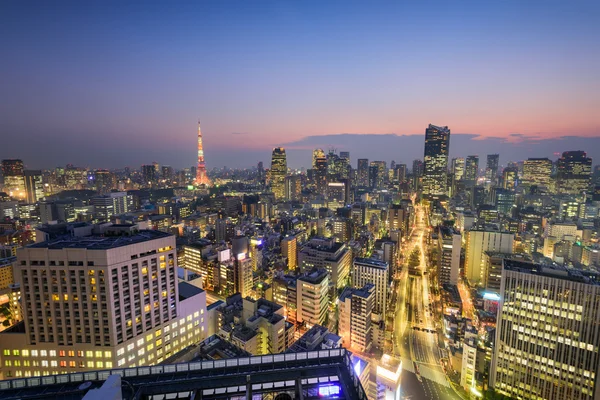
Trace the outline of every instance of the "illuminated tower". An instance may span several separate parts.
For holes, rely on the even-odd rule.
[[[207,175],[204,158],[202,139],[202,134],[200,124],[198,121],[198,160],[196,174],[196,182],[195,180],[196,185],[203,185],[210,186],[211,182]]]
[[[446,126],[440,127],[430,124],[426,130],[425,140],[424,159],[423,190],[423,194],[427,196],[443,196],[447,195],[447,175],[448,159],[450,139],[450,129]]]
[[[283,200],[285,195],[285,184],[284,186],[285,177],[287,174],[287,163],[285,149],[281,147],[273,149],[271,165],[270,176],[270,180],[271,188],[275,196],[276,200]]]

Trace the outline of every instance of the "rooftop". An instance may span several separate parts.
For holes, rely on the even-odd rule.
[[[186,282],[181,282],[178,284],[179,296],[179,301],[184,300],[192,297],[204,292],[204,290],[198,287]]]
[[[503,268],[507,270],[549,277],[594,285],[600,285],[600,274],[596,271],[577,269],[579,268],[569,268],[557,265],[544,265],[531,262],[522,261],[518,260],[504,259]]]
[[[107,250],[144,242],[156,239],[164,238],[172,236],[172,234],[154,230],[144,230],[128,236],[100,236],[98,235],[82,237],[78,237],[64,236],[57,239],[30,245],[29,248],[46,248],[52,250],[58,250],[68,248],[76,248],[92,250]]]
[[[383,269],[387,269],[388,267],[388,263],[376,259],[370,258],[355,258],[354,263],[355,264],[361,264],[379,268]]]

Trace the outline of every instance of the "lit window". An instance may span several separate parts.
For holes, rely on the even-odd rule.
[[[105,351],[104,353],[104,357],[106,358],[110,358],[112,357],[112,353],[109,351]]]
[[[4,349],[3,351],[3,355],[6,356],[10,356],[11,353],[9,349]]]
[[[150,342],[151,341],[153,337],[152,338],[152,334],[150,334],[146,336],[146,342]]]
[[[86,351],[86,357],[89,358],[93,358],[93,351]]]
[[[143,345],[144,343],[144,339],[142,338],[143,339],[139,339],[137,342],[137,346],[139,347]]]
[[[135,347],[133,343],[129,344],[127,347],[127,351],[129,351],[133,350],[134,346]]]
[[[42,357],[46,357],[47,356],[47,352],[46,350],[42,350],[41,349],[40,354]]]
[[[68,351],[68,355],[69,357],[73,357],[75,356],[75,352],[73,351]]]
[[[58,366],[58,362],[53,360],[53,361],[50,362],[50,366],[52,367],[56,367]]]
[[[23,357],[28,357],[29,355],[29,350],[22,350],[22,353]]]
[[[13,356],[19,356],[20,354],[20,350],[13,350]]]
[[[98,361],[97,363],[96,361],[96,367],[98,368],[102,368],[104,367],[104,363],[102,361]]]
[[[90,368],[94,368],[94,362],[92,361],[88,361],[87,363],[87,367]]]
[[[52,357],[56,357],[56,351],[54,350],[50,350],[49,352],[49,356]]]
[[[59,351],[59,355],[60,357],[64,357],[66,356],[66,352],[64,350],[60,350],[62,351]]]
[[[95,357],[97,358],[101,358],[102,356],[102,351],[96,351],[95,353]]]
[[[112,368],[113,364],[112,366],[113,363],[111,361],[107,361],[105,364],[106,368]]]

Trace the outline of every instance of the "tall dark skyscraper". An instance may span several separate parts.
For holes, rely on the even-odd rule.
[[[493,184],[497,179],[499,164],[499,154],[491,154],[487,155],[486,176],[486,180],[491,181]]]
[[[591,184],[592,168],[592,159],[586,155],[585,151],[566,151],[558,161],[557,182],[557,188],[559,193],[577,194],[589,190]]]
[[[19,159],[6,159],[2,161],[2,169],[4,180],[4,191],[13,197],[21,199],[26,198],[25,187],[24,172],[23,161]]]
[[[358,186],[367,187],[369,184],[369,160],[367,159],[358,159],[357,164],[357,182]]]
[[[479,156],[475,155],[467,156],[465,164],[465,171],[464,178],[466,186],[475,186],[479,173]]]
[[[426,130],[425,135],[424,163],[423,186],[423,194],[427,196],[438,196],[447,195],[447,179],[448,159],[450,139],[450,130],[447,126],[441,127],[430,124]]]
[[[285,177],[287,174],[287,162],[285,149],[281,147],[273,148],[270,175],[270,182],[271,188],[277,200],[282,200],[285,196]]]
[[[312,170],[313,183],[318,193],[325,195],[327,188],[327,172],[328,168],[327,161],[327,157],[322,149],[315,149],[313,152],[313,165]]]
[[[263,163],[261,160],[257,165],[257,169],[258,181],[262,183],[264,183],[265,177],[265,173]]]
[[[25,170],[24,173],[26,196],[27,203],[32,204],[43,199],[44,195],[44,188],[42,180],[42,170]]]
[[[141,169],[143,180],[145,185],[149,185],[156,184],[158,181],[158,174],[154,165],[142,165]]]

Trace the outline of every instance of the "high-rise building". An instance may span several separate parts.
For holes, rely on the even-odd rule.
[[[503,174],[502,181],[503,179],[502,185],[504,189],[513,190],[514,190],[517,185],[518,179],[518,168],[514,167],[507,167],[503,169]]]
[[[357,162],[357,185],[360,186],[365,187],[369,186],[369,160],[367,159],[358,159]]]
[[[372,341],[372,329],[371,322],[375,299],[375,286],[369,282],[361,288],[353,288],[349,287],[345,288],[339,298],[339,321],[338,334],[342,339],[342,343],[345,348],[362,353],[370,352]]]
[[[501,230],[495,225],[487,224],[489,225],[477,225],[466,233],[467,239],[465,255],[464,276],[472,285],[481,284],[487,274],[485,270],[485,253],[489,251],[505,253],[513,253],[514,238],[514,234]]]
[[[479,157],[476,155],[471,155],[466,158],[465,167],[464,181],[467,186],[474,186],[476,185],[479,173]]]
[[[297,281],[297,323],[305,323],[308,328],[316,325],[324,325],[326,319],[329,306],[329,275],[327,271],[323,269],[315,269],[309,273],[298,278]]]
[[[262,161],[259,161],[257,165],[257,174],[258,180],[261,184],[262,183],[265,181],[265,173],[264,166]]]
[[[499,154],[488,154],[487,156],[486,173],[485,171],[486,180],[487,180],[493,183],[496,181],[498,173],[499,163]]]
[[[591,186],[592,163],[592,159],[586,155],[585,151],[565,151],[558,160],[557,183],[557,190],[559,193],[576,194],[589,191]]]
[[[530,158],[525,160],[523,166],[523,184],[529,186],[540,186],[548,188],[551,188],[552,182],[551,177],[553,165],[552,161],[547,158]]]
[[[301,196],[302,188],[302,175],[291,175],[285,177],[284,181],[285,187],[285,199],[289,201],[299,201]]]
[[[352,278],[352,286],[357,287],[363,287],[367,284],[372,283],[375,287],[375,303],[373,308],[373,312],[380,315],[381,317],[385,317],[387,309],[389,267],[388,263],[379,260],[368,258],[354,258]]]
[[[438,279],[440,284],[449,283],[447,284],[457,285],[459,276],[461,245],[461,234],[450,227],[440,226],[438,236],[439,259],[438,266]]]
[[[271,188],[277,200],[283,200],[285,197],[285,186],[284,188],[285,177],[287,174],[287,161],[286,156],[285,149],[281,147],[273,148],[270,175],[270,180]]]
[[[137,231],[135,226],[116,225],[107,229],[104,236],[72,236],[35,244],[18,250],[16,276],[21,285],[24,325],[10,333],[0,332],[0,346],[4,351],[0,356],[2,378],[36,376],[62,373],[81,372],[87,370],[157,364],[189,345],[202,339],[206,331],[206,293],[195,287],[184,291],[178,286],[175,236],[158,231]]]
[[[23,161],[19,159],[4,159],[2,162],[2,170],[4,181],[4,190],[9,196],[24,200],[26,197],[24,173],[23,165]]]
[[[196,185],[200,185],[211,186],[211,181],[207,174],[205,162],[203,149],[202,134],[200,124],[198,121],[197,146],[197,160],[196,179],[195,181]]]
[[[369,187],[374,188],[383,188],[387,180],[388,175],[387,174],[387,167],[385,161],[371,161],[369,167]]]
[[[156,184],[158,181],[158,175],[154,166],[154,165],[149,164],[151,165],[142,165],[141,168],[142,177],[144,185],[151,185],[149,186]]]
[[[297,255],[298,240],[297,236],[293,235],[288,235],[282,239],[281,244],[281,250],[282,256],[286,258],[288,263],[288,269],[295,270],[298,266],[298,253]]]
[[[396,179],[399,183],[403,183],[406,181],[407,173],[407,165],[405,164],[397,164],[396,167],[395,171]]]
[[[39,170],[24,170],[24,179],[26,194],[26,199],[28,203],[32,204],[42,200],[44,197],[44,187],[42,179],[42,172]]]
[[[106,170],[97,170],[93,172],[93,176],[94,186],[96,190],[100,195],[109,193],[115,186],[115,176],[110,171]]]
[[[327,171],[328,173],[327,159],[323,150],[321,149],[317,149],[313,151],[313,167],[312,169],[313,183],[318,194],[326,195],[327,185]]]
[[[448,159],[450,140],[450,130],[447,126],[441,127],[430,124],[425,132],[424,168],[423,181],[423,194],[427,196],[444,196],[448,194],[447,185]]]
[[[452,160],[452,172],[454,176],[454,180],[457,181],[461,181],[464,179],[465,169],[465,159],[463,158],[455,158],[453,159]]]
[[[128,192],[114,192],[101,196],[96,196],[91,199],[91,203],[94,207],[94,214],[100,219],[105,220],[109,220],[111,216],[118,215],[133,211],[133,196],[126,193]]]
[[[412,177],[413,181],[412,184],[413,188],[415,191],[421,188],[422,184],[422,179],[424,166],[422,161],[417,159],[418,160],[413,160],[412,171]]]
[[[352,262],[352,250],[344,243],[336,243],[334,238],[317,238],[312,239],[302,247],[298,254],[298,264],[303,272],[307,272],[315,268],[321,268],[326,270],[330,274],[329,283],[335,288],[344,288],[347,284]]]
[[[545,266],[521,261],[504,259],[494,351],[490,372],[490,385],[498,393],[511,398],[526,399],[565,399],[588,400],[600,398],[600,354],[598,350],[600,346],[600,283],[597,276],[585,271],[570,268]]]

